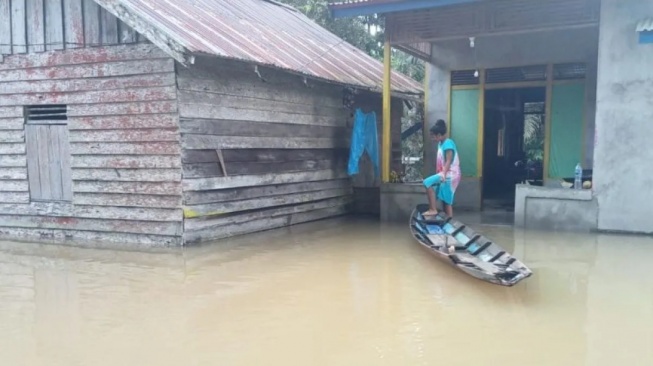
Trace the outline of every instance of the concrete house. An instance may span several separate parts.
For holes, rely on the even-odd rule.
[[[446,119],[459,149],[464,178],[456,194],[459,207],[478,210],[515,209],[515,223],[519,226],[561,229],[613,231],[636,233],[653,233],[653,192],[648,171],[653,155],[649,137],[653,131],[653,67],[653,2],[637,0],[422,0],[366,0],[341,2],[331,5],[333,16],[340,17],[380,14],[386,18],[386,46],[405,50],[427,62],[428,81],[425,92],[426,113],[429,124],[438,118]],[[563,180],[573,180],[575,167],[579,162],[585,171],[584,180],[592,183],[591,189],[577,191],[563,188]],[[422,188],[383,186],[388,197],[414,192],[415,200],[422,200]],[[426,166],[434,169],[433,154],[426,153]],[[409,210],[414,202],[402,198],[391,202],[406,202]]]
[[[353,108],[381,111],[382,64],[325,30],[292,8],[267,0],[215,0],[199,2],[188,0],[0,0],[0,236],[55,241],[105,241],[153,246],[168,246],[199,242],[345,214],[353,200],[352,180],[346,170],[353,111],[342,103],[351,90],[357,91]],[[404,75],[394,74],[393,103],[400,106],[402,99],[420,97],[422,87]],[[393,135],[400,122],[395,116]]]

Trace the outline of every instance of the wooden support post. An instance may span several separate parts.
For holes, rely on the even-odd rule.
[[[544,148],[543,171],[543,182],[546,182],[548,179],[549,170],[550,152],[551,136],[552,106],[553,84],[553,64],[548,64],[547,67],[546,98],[545,103],[545,129]]]
[[[478,123],[477,152],[477,175],[481,181],[481,185],[482,187],[483,170],[484,148],[484,126],[485,104],[485,69],[479,71],[479,98]]]
[[[484,183],[483,185],[484,176],[483,178],[484,168],[484,128],[485,106],[485,77],[486,71],[483,69],[479,71],[479,89],[478,126],[477,149],[477,176],[479,177],[480,193],[480,198],[479,207],[483,208],[483,200],[484,194],[483,189]]]
[[[422,160],[424,163],[422,169],[422,174],[425,178],[428,173],[428,165],[425,163],[428,161],[427,154],[429,150],[430,142],[430,137],[429,130],[430,126],[428,117],[429,115],[428,102],[429,104],[430,69],[431,67],[428,61],[425,66],[424,89],[423,120],[422,135],[423,143]],[[449,123],[449,117],[447,117],[447,123]]]
[[[391,46],[388,40],[386,41],[384,47],[384,68],[383,91],[383,117],[382,140],[382,182],[386,183],[390,181],[391,151]]]

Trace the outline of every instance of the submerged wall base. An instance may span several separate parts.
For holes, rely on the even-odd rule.
[[[380,220],[383,222],[408,222],[410,215],[415,207],[419,204],[428,203],[425,188],[421,183],[387,183],[381,185],[380,196]],[[454,204],[454,214],[458,211],[480,211],[480,195],[472,197],[463,193],[473,191],[478,185],[476,180],[476,182],[463,179],[456,193],[456,201]]]
[[[515,226],[521,228],[544,230],[579,231],[596,231],[598,219],[598,206],[591,190],[578,190],[559,188],[552,188],[523,185],[518,185],[516,189],[515,212]]]

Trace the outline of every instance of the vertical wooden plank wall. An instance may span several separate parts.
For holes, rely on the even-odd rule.
[[[45,23],[45,19],[44,2],[41,0],[26,0],[26,9],[27,41],[28,53],[44,52],[45,48],[45,31],[44,27]]]
[[[2,55],[6,55],[11,54],[11,30],[12,26],[11,21],[11,4],[7,1],[0,1],[0,58],[2,58],[1,54]]]
[[[46,51],[133,43],[145,40],[137,35],[133,30],[96,4],[93,0],[1,0],[0,5],[0,63],[3,55],[27,53],[38,53]]]
[[[25,0],[10,0],[11,12],[11,18],[10,20],[6,18],[6,13],[0,13],[0,23],[10,22],[12,26],[9,35],[9,43],[11,46],[7,53],[2,54],[18,54],[27,52],[27,36],[26,13],[26,4]]]
[[[101,43],[101,23],[103,19],[100,15],[100,7],[94,0],[83,0],[84,32],[84,46],[91,47],[99,46]]]
[[[192,69],[178,67],[180,127],[182,136],[183,194],[185,222],[184,240],[190,243],[215,239],[290,225],[338,215],[345,213],[352,198],[352,190],[347,171],[350,131],[347,127],[347,113],[342,104],[342,88],[311,82],[307,88],[299,77],[263,68],[258,69],[263,81],[256,74],[253,66],[241,63],[213,60],[209,62],[199,59]],[[222,170],[218,152],[222,153],[226,172]]]
[[[0,193],[0,235],[85,240],[103,240],[152,246],[180,245],[182,236],[181,183],[181,165],[174,65],[174,61],[152,44],[81,48],[7,57],[0,65]],[[23,106],[31,104],[65,104],[69,107],[67,125],[72,167],[66,177],[72,186],[72,202],[36,202],[30,199]]]
[[[78,0],[63,0],[63,21],[64,27],[65,49],[71,49],[83,47],[84,43],[84,18],[82,1]]]
[[[45,19],[47,20],[45,23],[45,50],[59,50],[64,49],[64,20],[63,5],[62,1],[45,0]]]

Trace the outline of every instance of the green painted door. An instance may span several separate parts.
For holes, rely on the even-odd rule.
[[[474,177],[478,176],[478,143],[479,131],[478,127],[479,105],[479,89],[464,90],[452,90],[451,95],[451,118],[450,125],[451,131],[450,135],[457,147],[461,166],[462,175],[465,177]]]
[[[582,163],[583,153],[585,89],[585,85],[580,83],[571,84],[554,85],[552,93],[550,138],[548,178],[558,178],[573,177],[576,164]]]

